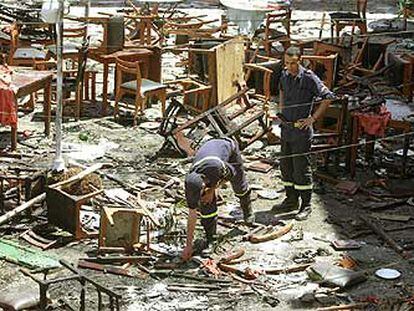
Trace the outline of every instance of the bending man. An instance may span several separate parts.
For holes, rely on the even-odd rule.
[[[200,212],[201,222],[206,234],[207,242],[211,243],[216,235],[217,223],[217,205],[215,193],[217,188],[226,181],[230,181],[235,194],[239,199],[245,222],[250,223],[254,223],[254,215],[251,208],[250,191],[245,175],[240,151],[237,143],[231,139],[226,138],[224,139],[213,139],[208,141],[200,147],[196,155],[190,170],[185,179],[185,191],[187,204],[189,208],[189,212],[187,228],[187,239],[186,246],[182,255],[183,260],[187,260],[191,257],[193,250],[193,242],[194,234],[197,218],[197,210]]]

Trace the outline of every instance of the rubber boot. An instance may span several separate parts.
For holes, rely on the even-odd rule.
[[[295,217],[296,220],[300,221],[308,219],[312,211],[311,205],[312,191],[313,190],[302,190],[301,192],[300,190],[301,202],[302,200],[301,205],[298,213]]]
[[[293,188],[295,187],[285,187],[286,198],[284,200],[281,204],[276,204],[278,205],[273,206],[272,211],[273,211],[282,212],[280,211],[286,212],[295,210],[299,208],[299,195],[298,191]]]
[[[240,206],[242,210],[243,214],[243,218],[246,224],[253,224],[255,221],[255,217],[254,213],[252,209],[251,202],[251,190],[247,190],[249,191],[243,195],[245,196],[239,197],[240,201]]]

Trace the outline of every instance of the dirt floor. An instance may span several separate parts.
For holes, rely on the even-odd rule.
[[[366,304],[360,309],[371,310],[414,310],[414,260],[409,256],[414,248],[414,213],[412,200],[389,205],[397,200],[389,195],[414,190],[414,158],[410,158],[408,166],[411,176],[405,179],[395,178],[395,171],[386,169],[380,159],[398,163],[401,158],[394,152],[401,147],[401,142],[378,144],[375,150],[375,160],[367,161],[362,155],[358,160],[356,180],[365,190],[352,195],[345,194],[332,184],[315,179],[314,211],[308,221],[298,222],[285,215],[272,212],[271,208],[283,200],[283,190],[278,163],[279,146],[269,145],[266,140],[257,142],[245,149],[243,154],[246,165],[259,158],[271,160],[274,168],[265,174],[247,169],[248,179],[253,189],[254,207],[258,223],[279,228],[291,224],[294,228],[281,238],[263,243],[253,244],[242,239],[251,229],[235,222],[242,218],[230,186],[221,190],[222,201],[220,207],[221,224],[219,228],[220,237],[214,258],[218,258],[229,252],[243,248],[245,253],[239,267],[242,271],[248,266],[256,277],[253,281],[241,281],[226,274],[211,281],[212,274],[201,270],[198,260],[180,264],[180,252],[185,242],[186,208],[183,202],[183,180],[191,162],[168,148],[161,149],[165,141],[157,132],[161,116],[158,104],[147,110],[139,125],[134,127],[128,116],[117,123],[112,116],[100,118],[101,102],[85,107],[83,119],[78,122],[66,117],[63,127],[63,147],[65,160],[89,165],[96,163],[110,163],[113,167],[100,170],[114,176],[131,186],[141,189],[141,198],[149,202],[151,209],[163,223],[163,228],[153,231],[152,243],[160,252],[170,254],[147,263],[150,275],[135,266],[128,267],[132,276],[122,276],[85,269],[81,271],[93,280],[122,295],[121,310],[313,310],[321,307],[345,304]],[[28,168],[33,167],[48,169],[53,162],[55,146],[53,135],[48,139],[43,136],[42,112],[40,106],[33,112],[19,112],[19,149],[23,159],[0,163],[1,170],[12,167]],[[318,36],[321,13],[345,7],[342,1],[312,1],[295,1],[293,35],[301,38]],[[75,265],[79,259],[97,254],[98,239],[91,238],[67,242],[68,238],[59,230],[52,235],[65,245],[42,252]],[[33,296],[33,290],[37,291],[37,284],[19,272],[20,266],[1,260],[0,265],[0,300],[6,294],[15,293],[19,296]],[[18,218],[0,227],[0,237],[31,246],[18,237],[31,227],[41,233],[48,233],[46,208],[39,208],[29,217]],[[49,292],[52,310],[67,310],[79,308],[80,285],[75,280],[58,285],[52,286]],[[375,220],[404,250],[402,254],[395,251],[367,226],[360,216],[377,214]],[[388,18],[395,16],[394,1],[369,1],[369,19]],[[179,59],[170,52],[163,56],[163,78],[168,81],[183,74],[183,67],[175,67]],[[354,285],[342,286],[343,278],[334,271],[337,263],[350,264],[349,257],[354,261],[353,271],[361,272]],[[309,273],[304,271],[285,273],[284,269],[305,264],[326,264],[327,272],[311,280]],[[336,166],[331,157],[324,172],[341,180],[350,180],[344,166]],[[332,245],[333,240],[356,240],[359,249],[338,252]],[[399,271],[401,276],[393,280],[386,280],[374,275],[379,268],[391,268]],[[98,297],[93,288],[89,285],[86,296],[86,310],[96,310]],[[171,288],[178,283],[199,284],[199,292],[175,291]],[[217,7],[191,11],[217,17],[222,13]],[[166,176],[174,179],[170,187],[155,185],[153,179],[159,180]],[[104,189],[120,188],[119,184],[103,176]],[[65,268],[48,274],[50,278],[70,274]],[[7,145],[9,137],[6,131],[0,136],[2,145]],[[282,269],[281,273],[273,275],[264,273],[265,269]],[[399,103],[407,109],[412,115],[414,103]],[[204,277],[204,282],[185,278],[180,275]],[[324,283],[330,270],[333,274],[329,287]],[[387,184],[366,184],[383,178]],[[206,276],[213,288],[206,291]],[[325,26],[323,36],[329,36],[329,27]],[[71,14],[79,14],[83,10],[74,8]],[[114,9],[92,8],[92,12]],[[104,296],[105,307],[109,309],[109,300]],[[197,231],[198,238],[202,238],[201,226]],[[103,69],[97,64],[89,64],[98,70]],[[167,264],[173,265],[174,269],[162,268]],[[314,157],[314,163],[320,163],[320,157]],[[99,203],[94,203],[94,212],[98,210]],[[407,216],[393,219],[392,215]],[[102,87],[98,83],[98,95]],[[342,158],[346,152],[340,152]]]

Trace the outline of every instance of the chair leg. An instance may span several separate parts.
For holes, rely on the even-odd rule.
[[[145,97],[144,100],[141,96],[137,95],[136,97],[135,104],[135,110],[134,114],[133,125],[136,126],[137,124],[138,113],[142,113],[143,109],[144,102],[146,99]]]
[[[167,93],[166,95],[166,91],[165,89],[159,94],[159,98],[161,102],[161,108],[162,118],[166,117],[165,116],[166,104],[166,99]]]
[[[94,73],[91,73],[91,78],[92,76],[91,83],[91,98],[93,102],[96,102],[96,72],[92,72]]]
[[[79,120],[80,118],[81,112],[82,94],[82,84],[80,84],[77,89],[75,97],[75,110],[76,108],[75,116],[76,120]]]
[[[122,97],[122,95],[121,91],[116,91],[115,97],[114,114],[114,119],[117,120],[118,120],[119,116],[119,102]]]

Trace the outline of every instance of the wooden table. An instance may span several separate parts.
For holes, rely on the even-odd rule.
[[[135,61],[139,60],[143,62],[148,65],[148,69],[149,74],[148,78],[159,83],[161,79],[160,72],[161,65],[159,57],[151,57],[152,55],[156,56],[154,52],[149,49],[142,48],[140,49],[130,49],[118,51],[110,54],[102,55],[97,54],[89,56],[92,58],[100,62],[104,65],[103,72],[103,107],[102,114],[106,115],[108,104],[108,87],[109,65],[115,63],[117,57],[130,61]]]
[[[46,71],[30,71],[32,70],[22,71],[21,70],[13,72],[11,82],[11,87],[15,92],[16,98],[18,98],[29,95],[42,89],[44,89],[44,97],[43,110],[45,126],[45,131],[46,137],[50,135],[51,104],[51,84],[53,76],[53,73]],[[15,150],[17,145],[17,124],[16,127],[12,127],[11,132],[11,146],[12,150]]]

